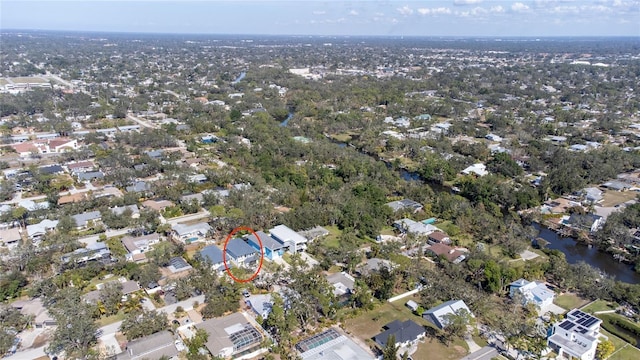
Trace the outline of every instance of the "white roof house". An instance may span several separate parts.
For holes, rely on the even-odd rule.
[[[555,293],[549,289],[547,287],[544,283],[538,282],[531,282],[524,279],[518,279],[510,284],[510,296],[512,297],[517,293],[523,294],[523,304],[527,304],[531,303],[540,309],[544,309],[550,305],[551,305],[555,297]]]
[[[481,163],[471,165],[463,170],[462,171],[463,174],[468,175],[472,174],[480,177],[484,176],[488,174],[488,172],[486,169],[486,165],[485,165]]]
[[[394,222],[394,225],[399,231],[420,236],[426,236],[432,233],[437,231],[441,231],[439,228],[433,225],[415,221],[407,218]]]
[[[212,228],[208,223],[204,222],[200,222],[195,224],[189,225],[179,223],[172,226],[172,230],[176,235],[179,240],[188,244],[197,241],[203,240]]]
[[[455,314],[461,309],[465,309],[472,317],[473,315],[470,310],[465,303],[461,300],[451,300],[430,309],[426,311],[422,314],[423,318],[424,318],[431,322],[441,329],[445,328],[447,325],[446,315],[451,314]]]
[[[52,230],[56,228],[59,220],[52,220],[46,219],[41,221],[41,222],[37,224],[27,225],[27,234],[30,240],[35,240],[40,237],[44,236],[47,232]]]
[[[290,252],[294,253],[297,251],[302,251],[306,248],[306,244],[308,240],[304,237],[288,227],[284,225],[279,225],[269,230],[270,235],[274,238],[282,243],[287,247],[288,247]]]
[[[552,333],[547,340],[549,346],[558,354],[558,358],[576,358],[582,360],[591,360],[595,359],[597,345],[599,342],[601,320],[589,314],[583,312],[577,309],[573,309],[566,315],[566,319],[554,324]]]

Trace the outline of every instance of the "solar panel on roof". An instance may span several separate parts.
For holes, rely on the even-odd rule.
[[[575,324],[573,322],[566,320],[560,324],[560,326],[562,329],[569,330],[575,326]]]
[[[589,318],[587,322],[583,325],[586,327],[590,327],[598,321],[598,320],[593,318]]]

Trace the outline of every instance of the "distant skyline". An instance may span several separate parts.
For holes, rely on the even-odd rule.
[[[219,34],[397,36],[490,36],[495,37],[540,36],[640,36],[640,0],[534,0],[504,1],[482,0],[416,1],[383,0],[379,1],[304,1],[237,0],[233,1],[205,0],[178,1],[150,0],[0,0],[0,30],[20,29],[121,32]]]

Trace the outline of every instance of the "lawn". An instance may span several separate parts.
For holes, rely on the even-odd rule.
[[[569,310],[575,308],[579,308],[583,306],[588,303],[588,300],[582,298],[575,294],[571,293],[565,293],[565,294],[557,296],[553,303],[565,309]]]
[[[124,319],[125,315],[123,311],[119,311],[119,312],[113,315],[107,317],[103,317],[101,318],[96,321],[99,327],[102,327],[116,322],[121,321]]]
[[[631,191],[625,191],[625,192],[606,190],[603,196],[603,201],[600,205],[604,207],[611,207],[627,201],[635,199],[637,195],[637,192]]]
[[[328,230],[330,234],[326,236],[321,239],[323,245],[329,247],[335,248],[339,248],[340,244],[339,243],[339,237],[342,233],[342,231],[336,226],[325,226],[324,228]]]
[[[592,313],[601,311],[605,311],[614,310],[617,308],[618,304],[616,303],[610,302],[603,300],[597,300],[581,309],[583,311],[588,313]]]
[[[614,345],[616,350],[622,349],[625,345],[630,345],[622,339],[616,336],[602,328],[601,327],[600,332],[600,333],[608,338]]]
[[[628,344],[627,343],[624,347],[616,351],[612,356],[607,359],[609,360],[636,360],[640,358],[640,350]]]
[[[363,340],[369,345],[373,345],[372,337],[381,332],[384,325],[394,320],[404,321],[410,319],[421,325],[423,325],[433,328],[433,325],[424,319],[413,314],[410,309],[404,306],[404,303],[411,298],[405,298],[392,303],[388,303],[380,304],[373,310],[365,312],[354,318],[346,319],[343,323],[347,332],[358,337]],[[442,343],[437,339],[427,336],[426,340],[419,344],[417,352],[412,357],[415,359],[458,359],[468,353],[468,348],[466,344],[462,339],[458,339],[448,346]]]
[[[468,351],[466,343],[461,339],[457,339],[447,346],[437,339],[428,337],[423,342],[418,345],[418,349],[412,356],[413,359],[444,359],[448,360],[459,359],[467,355]]]

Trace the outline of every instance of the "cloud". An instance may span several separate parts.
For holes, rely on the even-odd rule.
[[[525,12],[529,11],[530,7],[520,2],[515,2],[517,3],[512,4],[511,9],[515,12]]]
[[[311,12],[315,15],[325,15],[326,13],[326,11],[321,10],[318,10]]]
[[[484,0],[454,0],[454,5],[472,5],[481,3]]]
[[[491,7],[490,11],[494,13],[503,13],[505,12],[505,8],[503,6],[499,5],[497,6],[495,6]]]
[[[414,11],[408,6],[406,5],[400,8],[397,8],[397,11],[402,15],[407,16],[413,14]]]
[[[349,13],[350,16],[357,16],[360,14],[355,10],[351,10]]]
[[[437,8],[421,8],[417,9],[417,12],[421,15],[439,15],[450,14],[452,13],[451,9],[450,9],[446,7],[439,7]]]

